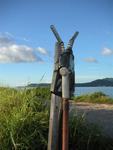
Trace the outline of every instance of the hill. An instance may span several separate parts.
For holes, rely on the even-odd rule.
[[[78,83],[74,85],[77,87],[90,87],[103,86],[113,86],[113,78],[105,78],[103,79],[98,79],[91,82],[83,83]]]
[[[90,82],[84,83],[75,83],[75,86],[78,87],[91,87],[106,86],[113,86],[113,78],[105,78],[103,79],[98,79]],[[20,87],[18,88],[23,88],[28,87],[26,88],[40,87],[50,87],[51,84],[49,83],[38,83],[40,84],[36,83],[32,83],[28,84],[28,85],[24,87]]]
[[[38,83],[40,84],[34,83],[30,83],[32,84],[29,84],[25,87],[49,87],[50,85],[50,83]]]

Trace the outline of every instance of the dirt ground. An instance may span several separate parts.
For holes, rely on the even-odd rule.
[[[113,138],[113,105],[109,104],[97,104],[85,103],[81,102],[77,103],[71,102],[70,105],[70,113],[71,113],[76,110],[76,112],[79,116],[79,114],[84,114],[85,117],[87,121],[91,123],[95,123],[99,125],[101,127],[102,127],[107,137],[108,136],[109,136]]]

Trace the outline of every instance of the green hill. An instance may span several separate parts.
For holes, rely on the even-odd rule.
[[[105,78],[103,79],[98,79],[90,82],[84,83],[75,83],[75,86],[78,87],[91,87],[106,86],[113,86],[113,78]],[[36,83],[31,83],[29,84],[23,88],[27,87],[27,88],[42,87],[50,87],[51,84],[49,83],[38,83],[40,84]],[[24,87],[19,87],[22,88]]]
[[[98,79],[91,82],[83,83],[78,83],[74,85],[77,87],[90,87],[103,86],[113,86],[113,78],[105,78],[103,79]]]

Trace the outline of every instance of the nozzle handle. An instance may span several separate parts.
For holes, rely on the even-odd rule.
[[[76,37],[78,36],[79,32],[77,32],[79,31],[75,32],[73,36],[71,38],[68,43],[67,49],[72,48]]]
[[[59,43],[63,43],[62,39],[61,38],[54,25],[51,25],[50,27],[57,40]]]

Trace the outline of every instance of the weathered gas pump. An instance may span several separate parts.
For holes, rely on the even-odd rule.
[[[50,118],[49,127],[48,146],[48,150],[60,150],[62,146],[62,150],[68,150],[68,133],[69,135],[68,128],[69,110],[69,98],[70,100],[74,92],[75,82],[74,62],[74,57],[72,49],[74,42],[74,41],[78,34],[78,32],[75,32],[75,33],[69,41],[68,45],[66,49],[64,48],[64,44],[54,26],[52,25],[51,24],[51,29],[53,32],[57,40],[55,48],[54,68],[51,88],[51,103]],[[60,139],[59,134],[62,136],[62,140],[60,142],[59,137]],[[61,147],[59,144],[59,143],[62,145]],[[60,129],[61,127],[62,129],[62,130]]]

